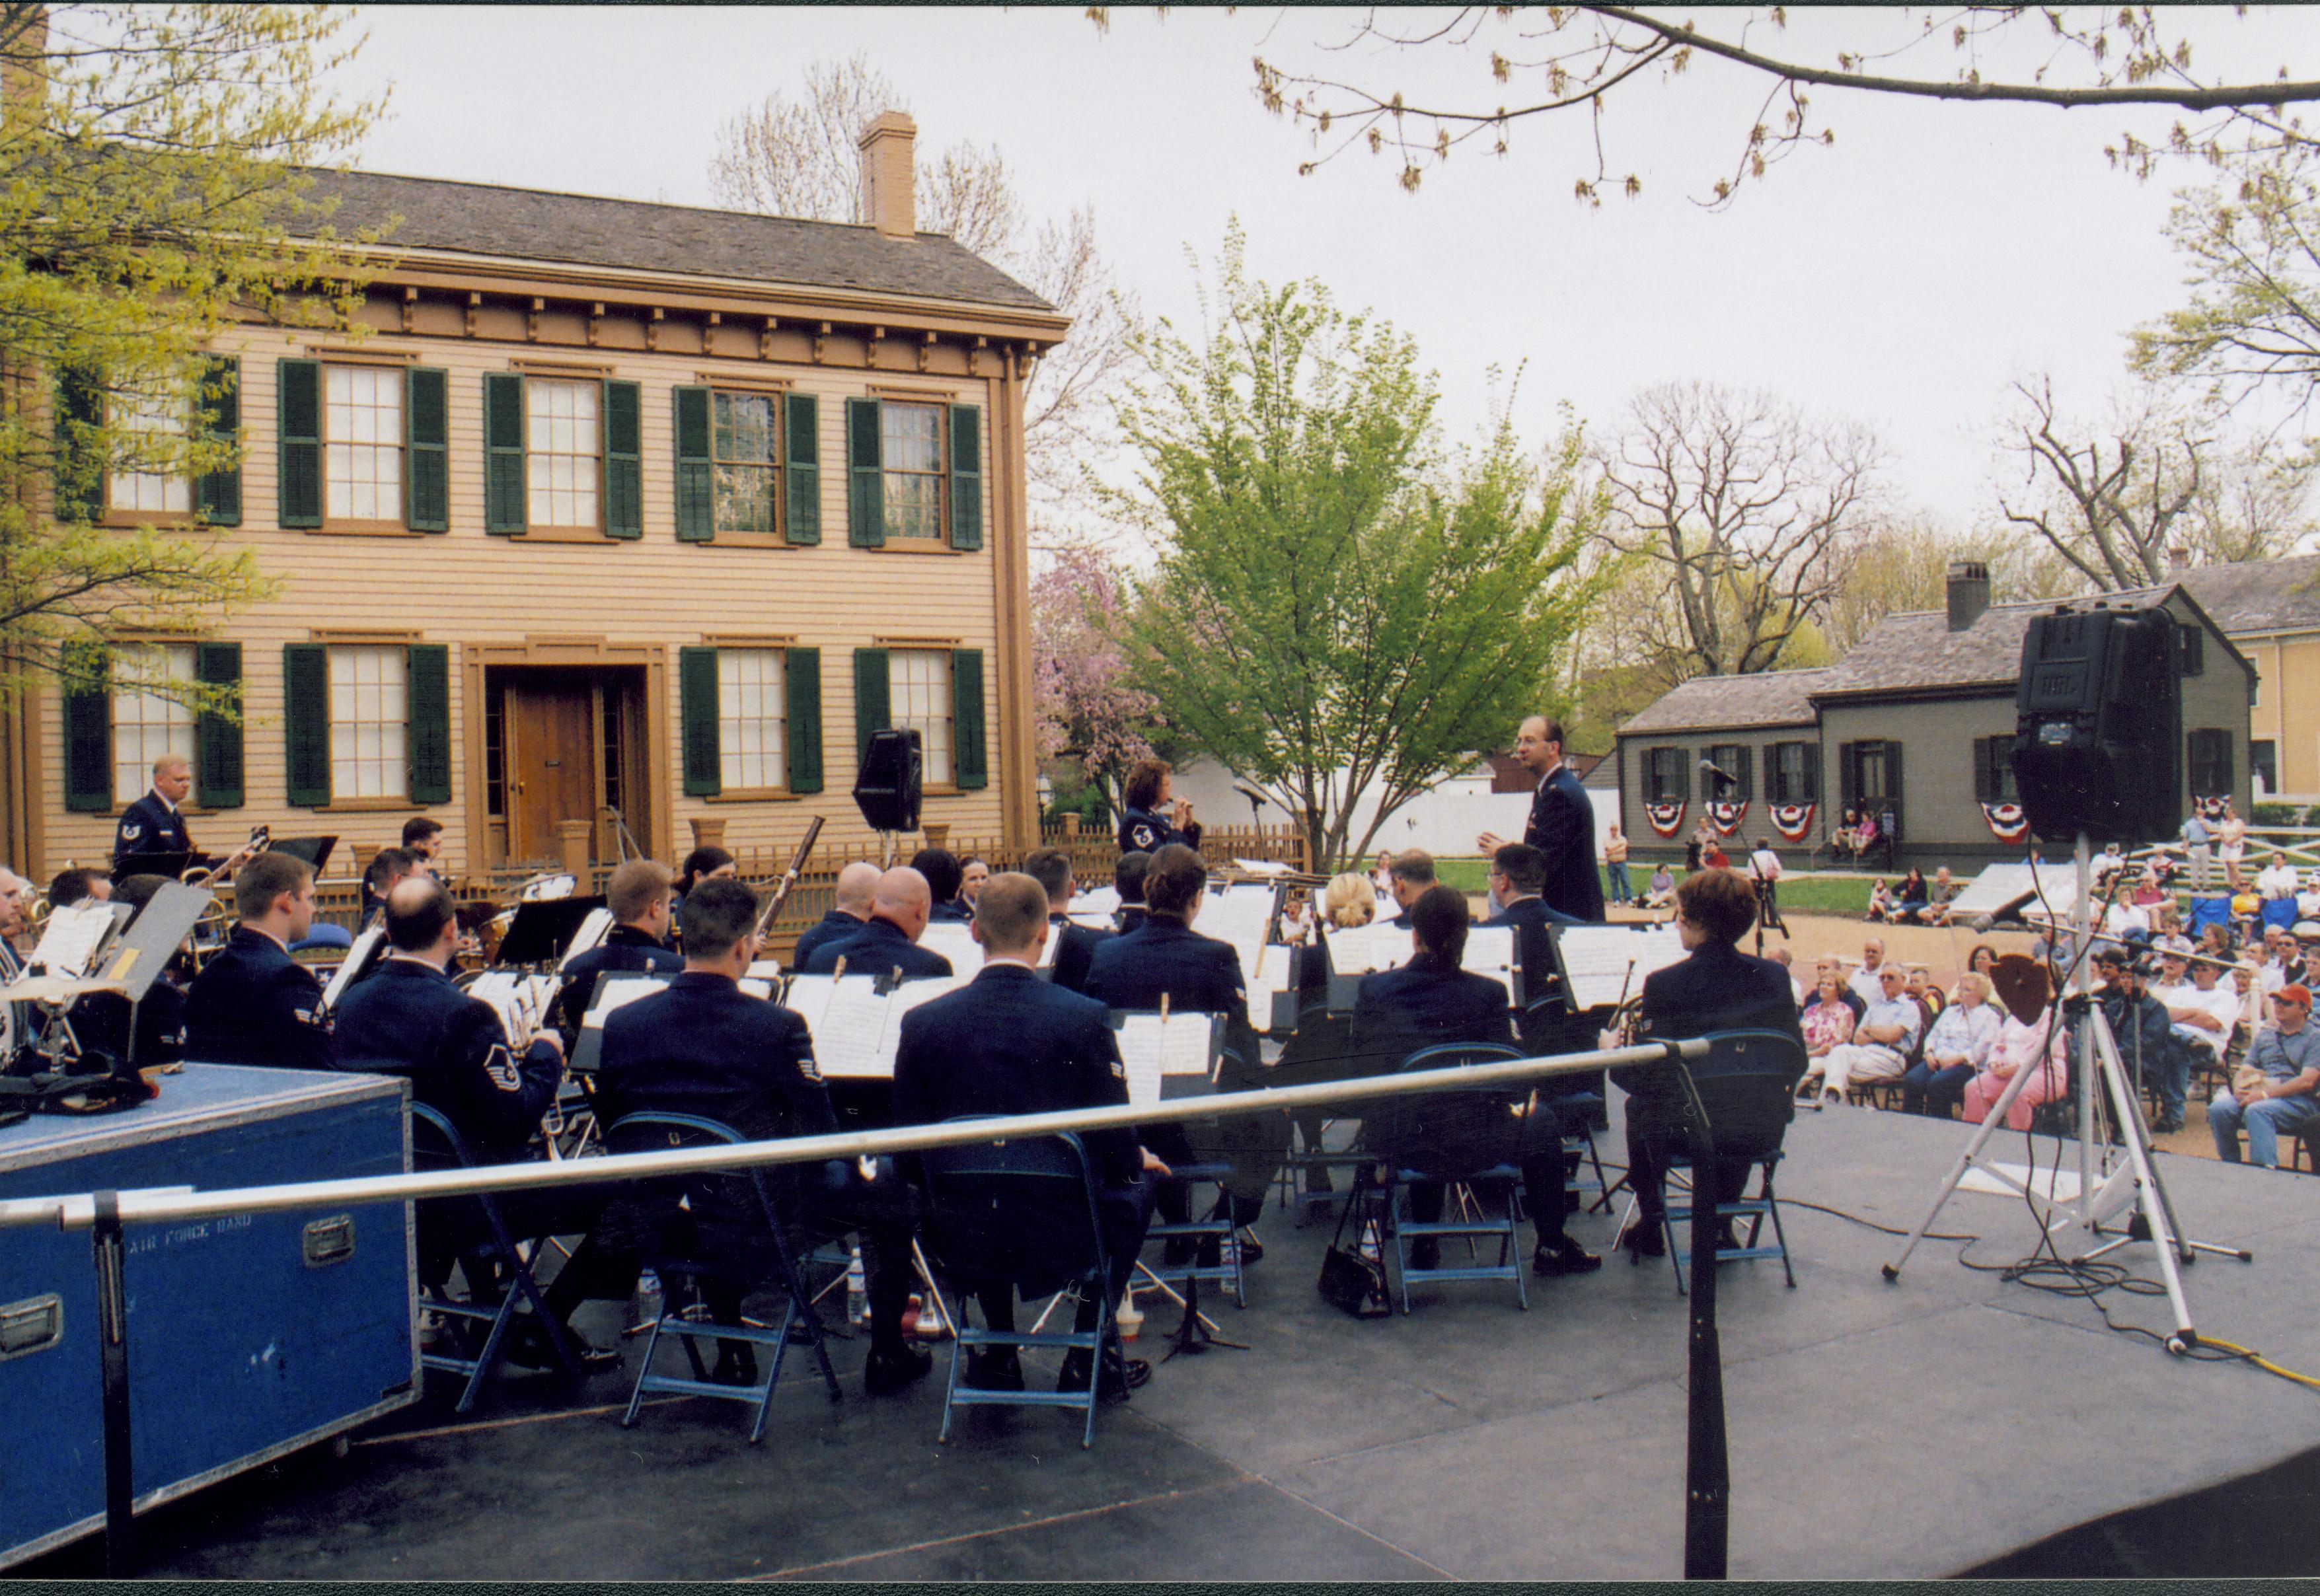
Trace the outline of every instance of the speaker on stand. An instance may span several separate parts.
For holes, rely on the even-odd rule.
[[[891,868],[893,857],[893,834],[918,830],[921,807],[923,764],[920,732],[889,727],[871,733],[852,795],[866,824],[882,834],[884,867]]]

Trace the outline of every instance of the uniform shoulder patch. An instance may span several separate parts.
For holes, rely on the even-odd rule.
[[[118,835],[124,841],[136,842],[142,834],[142,827],[140,823],[124,819],[120,825]]]
[[[815,1059],[810,1048],[802,1052],[798,1063],[801,1074],[807,1081],[820,1083],[822,1079]]]

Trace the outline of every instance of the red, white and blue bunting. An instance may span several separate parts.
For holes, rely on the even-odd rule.
[[[1673,839],[1681,831],[1688,805],[1684,800],[1670,803],[1645,803],[1644,807],[1647,820],[1661,838]]]
[[[1709,801],[1705,804],[1706,815],[1721,836],[1730,837],[1739,831],[1749,807],[1747,802]]]
[[[1790,805],[1776,804],[1770,806],[1769,812],[1775,828],[1784,839],[1792,843],[1802,842],[1812,829],[1817,805],[1808,803]]]
[[[2016,803],[1983,804],[1980,805],[1985,816],[1986,822],[1992,834],[2001,840],[2010,843],[2019,841],[2029,833],[2029,822],[2022,807]]]

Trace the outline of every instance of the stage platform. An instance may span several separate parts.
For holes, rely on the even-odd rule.
[[[1247,1311],[1211,1310],[1249,1348],[1167,1363],[1130,1403],[1106,1408],[1091,1453],[1061,1411],[969,1412],[938,1447],[942,1370],[904,1397],[864,1397],[858,1342],[840,1348],[847,1400],[833,1407],[815,1379],[786,1375],[765,1444],[748,1447],[741,1407],[680,1398],[655,1403],[632,1431],[616,1423],[625,1379],[608,1374],[566,1398],[541,1377],[512,1377],[467,1420],[452,1417],[448,1389],[358,1438],[346,1457],[304,1456],[211,1490],[143,1520],[145,1574],[193,1578],[464,1579],[1669,1579],[1682,1572],[1686,1312],[1664,1260],[1533,1285],[1527,1313],[1503,1285],[1446,1285],[1422,1295],[1414,1316],[1357,1323],[1322,1303],[1312,1286],[1328,1231],[1268,1210]],[[1725,1266],[1719,1285],[1732,1472],[1730,1573],[1744,1578],[1905,1578],[1971,1573],[2183,1575],[2320,1573],[2308,1520],[2320,1451],[2320,1394],[2236,1363],[2178,1361],[2151,1341],[2106,1331],[2095,1308],[1960,1267],[1958,1243],[1926,1243],[1895,1285],[1879,1276],[1897,1241],[1803,1204],[1811,1201],[1906,1229],[1964,1141],[1965,1127],[1852,1108],[1799,1114],[1781,1182],[1799,1284],[1790,1291],[1775,1261]],[[2198,1326],[2306,1373],[2320,1372],[2320,1182],[2189,1158],[2162,1158],[2180,1213],[2195,1236],[2252,1248],[2253,1264],[2207,1257],[2186,1276]],[[1936,1229],[1981,1235],[1970,1257],[1997,1266],[2025,1255],[2034,1231],[2019,1198],[1961,1193]],[[2166,1330],[2165,1298],[2111,1295],[2113,1317]],[[57,1576],[95,1572],[93,1541],[16,1572]],[[1156,1358],[1166,1321],[1155,1309],[1135,1351]],[[1603,1246],[1612,1220],[1589,1216],[1577,1233]],[[2148,1247],[2116,1254],[2155,1279]]]

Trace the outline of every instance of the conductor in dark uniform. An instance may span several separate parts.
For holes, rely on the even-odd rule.
[[[1049,934],[1056,942],[1050,975],[1051,984],[1069,991],[1084,992],[1087,975],[1095,951],[1113,933],[1074,923],[1068,917],[1068,906],[1075,889],[1069,853],[1061,849],[1043,848],[1027,856],[1023,871],[1039,883],[1047,899]]]
[[[965,1115],[1020,1114],[1123,1105],[1128,1101],[1125,1076],[1104,1004],[1038,980],[1034,968],[1048,929],[1047,895],[1029,875],[1009,872],[990,877],[979,895],[973,933],[986,951],[983,968],[967,987],[911,1010],[902,1020],[894,1078],[895,1123],[925,1124]],[[1087,1265],[1074,1250],[1072,1237],[1084,1234],[1084,1207],[1009,1208],[979,1223],[953,1213],[938,1216],[937,1244],[956,1268],[987,1249],[1004,1260],[1028,1297],[1053,1291]],[[1113,1302],[1125,1291],[1153,1212],[1152,1176],[1165,1168],[1128,1130],[1084,1132],[1083,1140],[1099,1185],[1096,1209],[1110,1271],[1107,1288]],[[1022,1374],[1012,1349],[971,1355],[966,1381],[983,1389],[1022,1389]],[[991,1329],[1013,1330],[1015,1284],[977,1284],[978,1295]],[[1141,1383],[1149,1370],[1140,1359],[1104,1371],[1101,1390],[1115,1394]],[[1084,1390],[1092,1375],[1091,1360],[1075,1349],[1065,1360],[1060,1388]],[[1100,1304],[1083,1300],[1078,1307],[1078,1329],[1094,1328]]]
[[[607,1127],[629,1114],[651,1111],[694,1114],[718,1121],[752,1139],[829,1134],[838,1127],[805,1020],[792,1010],[744,993],[737,984],[758,954],[757,894],[737,879],[707,878],[686,895],[680,915],[684,965],[665,990],[623,1006],[607,1018],[597,1078],[597,1114]],[[793,1221],[831,1234],[858,1229],[863,1236],[871,1322],[865,1385],[874,1395],[900,1391],[927,1373],[931,1357],[906,1346],[901,1323],[911,1276],[911,1194],[891,1174],[865,1182],[849,1164],[835,1161],[774,1183],[790,1196]],[[770,1273],[773,1249],[751,1196],[738,1197],[720,1177],[688,1181],[685,1209],[703,1252],[734,1270],[721,1281],[703,1281],[703,1294],[714,1317],[737,1323],[746,1280]],[[717,1378],[753,1384],[755,1357],[736,1341],[721,1349]]]
[[[900,867],[884,872],[875,888],[870,918],[852,934],[833,937],[820,944],[802,968],[804,974],[832,974],[842,959],[848,973],[886,976],[897,970],[902,979],[952,976],[953,968],[946,956],[916,944],[929,919],[934,897],[925,877],[912,868]]]
[[[1521,723],[1514,752],[1516,759],[1539,779],[1522,842],[1545,854],[1547,874],[1540,893],[1548,906],[1582,922],[1603,923],[1605,908],[1600,875],[1596,864],[1592,803],[1563,758],[1563,732],[1559,723],[1536,715]],[[1507,840],[1487,832],[1477,838],[1479,852],[1491,857]]]
[[[346,994],[336,1013],[331,1053],[340,1069],[398,1076],[412,1082],[412,1097],[444,1114],[477,1163],[522,1162],[544,1114],[554,1105],[564,1072],[563,1049],[554,1033],[545,1031],[520,1049],[512,1044],[496,1009],[460,990],[447,972],[459,936],[456,909],[444,888],[429,875],[398,881],[383,908],[389,952],[367,980]],[[518,1238],[591,1233],[605,1199],[603,1191],[555,1190],[501,1194],[496,1202]],[[545,1305],[560,1323],[587,1294],[626,1295],[634,1285],[634,1260],[608,1261],[592,1237],[575,1250],[544,1290]],[[431,1285],[444,1281],[461,1239],[457,1233],[430,1232],[422,1204],[421,1265]],[[579,1342],[589,1372],[618,1366],[618,1353],[592,1348]]]
[[[616,922],[601,944],[572,957],[561,969],[564,984],[558,995],[559,1027],[567,1043],[576,1035],[599,978],[606,973],[675,975],[683,967],[683,959],[667,945],[675,872],[658,861],[640,859],[626,861],[615,869],[606,885],[606,906]]]
[[[193,782],[190,762],[182,755],[167,753],[154,761],[150,789],[123,809],[117,825],[113,852],[115,879],[139,871],[140,860],[168,864],[166,873],[173,877],[187,868],[211,868],[220,863],[217,857],[198,853],[190,837],[180,807],[191,792]]]
[[[1365,976],[1358,985],[1353,1019],[1352,1050],[1378,1073],[1392,1071],[1410,1055],[1427,1047],[1454,1043],[1518,1043],[1509,993],[1500,982],[1461,968],[1470,923],[1464,897],[1454,888],[1437,884],[1414,900],[1408,910],[1417,950],[1404,967]],[[1598,1267],[1600,1261],[1565,1236],[1567,1173],[1559,1131],[1548,1114],[1536,1139],[1527,1137],[1518,1155],[1536,1234],[1533,1269],[1542,1275],[1571,1274]],[[1397,1145],[1417,1120],[1406,1108],[1392,1105],[1369,1121],[1388,1159],[1422,1153],[1455,1159],[1456,1149]],[[1410,1187],[1411,1213],[1421,1222],[1437,1222],[1442,1214],[1445,1187],[1438,1181]],[[1422,1269],[1436,1267],[1439,1250],[1432,1237],[1413,1242],[1412,1263]],[[1493,1148],[1482,1153],[1494,1161],[1501,1154]]]
[[[882,873],[878,866],[863,860],[844,865],[835,883],[833,906],[820,920],[800,933],[793,949],[791,964],[802,971],[822,942],[852,934],[865,924],[871,915],[876,884]]]
[[[314,973],[291,958],[287,947],[310,931],[315,907],[313,872],[304,860],[271,850],[256,855],[238,870],[234,881],[238,922],[223,951],[210,960],[186,995],[187,1057],[199,1061],[313,1069],[331,1069],[330,1036],[320,1011],[322,987]]]
[[[1779,1032],[1795,1040],[1802,1059],[1804,1044],[1789,972],[1775,961],[1740,953],[1736,942],[1754,924],[1757,900],[1749,880],[1730,868],[1711,868],[1689,875],[1676,888],[1676,927],[1690,957],[1646,977],[1641,995],[1638,1041],[1679,1041],[1735,1029]],[[1663,1189],[1665,1175],[1654,1143],[1680,1125],[1680,1088],[1663,1066],[1631,1066],[1611,1071],[1611,1081],[1627,1090],[1627,1131],[1631,1183],[1636,1195],[1637,1220],[1622,1242],[1645,1256],[1661,1256],[1664,1251]],[[1735,1201],[1745,1189],[1751,1164],[1745,1160],[1720,1161],[1716,1173],[1716,1201]]]
[[[1117,836],[1120,852],[1154,853],[1165,845],[1181,844],[1198,851],[1202,827],[1192,818],[1192,802],[1174,797],[1172,784],[1173,768],[1166,761],[1149,759],[1138,762],[1131,769],[1123,790],[1124,807]]]

